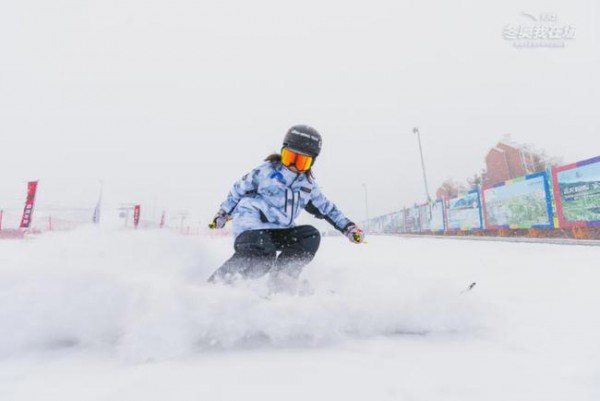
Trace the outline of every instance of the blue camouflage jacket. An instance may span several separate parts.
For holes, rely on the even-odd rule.
[[[233,217],[233,232],[235,237],[247,230],[291,228],[295,226],[295,220],[303,209],[319,218],[324,218],[337,229],[343,232],[353,223],[322,193],[314,178],[308,178],[305,173],[294,173],[279,162],[264,162],[234,184],[226,199],[221,205],[221,209]]]

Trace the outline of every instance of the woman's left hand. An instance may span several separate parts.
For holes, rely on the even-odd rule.
[[[362,229],[355,225],[350,225],[346,230],[344,234],[350,241],[354,243],[359,244],[364,242],[365,235]]]

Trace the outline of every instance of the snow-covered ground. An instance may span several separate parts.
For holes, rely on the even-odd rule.
[[[254,400],[538,400],[600,400],[600,247],[590,247],[370,236],[368,245],[354,246],[342,238],[324,238],[319,254],[303,275],[312,289],[310,295],[270,294],[265,282],[242,283],[232,288],[205,284],[206,277],[231,254],[230,238],[188,237],[161,231],[110,231],[92,227],[68,233],[50,233],[28,240],[0,241],[0,400]],[[478,282],[472,292],[460,294],[473,281]]]

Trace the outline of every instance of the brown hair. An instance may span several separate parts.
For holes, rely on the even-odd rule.
[[[272,153],[265,158],[265,161],[273,163],[281,163],[281,154],[277,153]],[[304,172],[309,181],[313,180],[314,176],[311,169],[307,170],[309,171]]]

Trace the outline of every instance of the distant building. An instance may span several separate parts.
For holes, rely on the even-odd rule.
[[[467,185],[450,178],[443,182],[441,186],[436,190],[436,195],[437,199],[444,198],[450,199],[456,197],[461,193],[465,191],[476,189],[481,186],[486,186],[542,171],[551,166],[556,166],[562,164],[562,160],[559,158],[548,157],[544,151],[535,149],[533,146],[518,144],[512,141],[510,135],[506,135],[497,145],[490,150],[485,157],[486,168],[482,171],[473,175],[467,179]]]
[[[543,152],[533,150],[530,146],[520,145],[515,143],[510,140],[510,136],[507,135],[493,148],[488,153],[485,158],[486,168],[482,178],[483,185],[489,185],[501,182],[522,176],[545,170],[548,165],[553,164]]]
[[[459,183],[452,179],[447,179],[436,191],[436,199],[440,199],[444,198],[449,199],[457,197],[460,193],[466,191],[467,189],[463,184]]]

